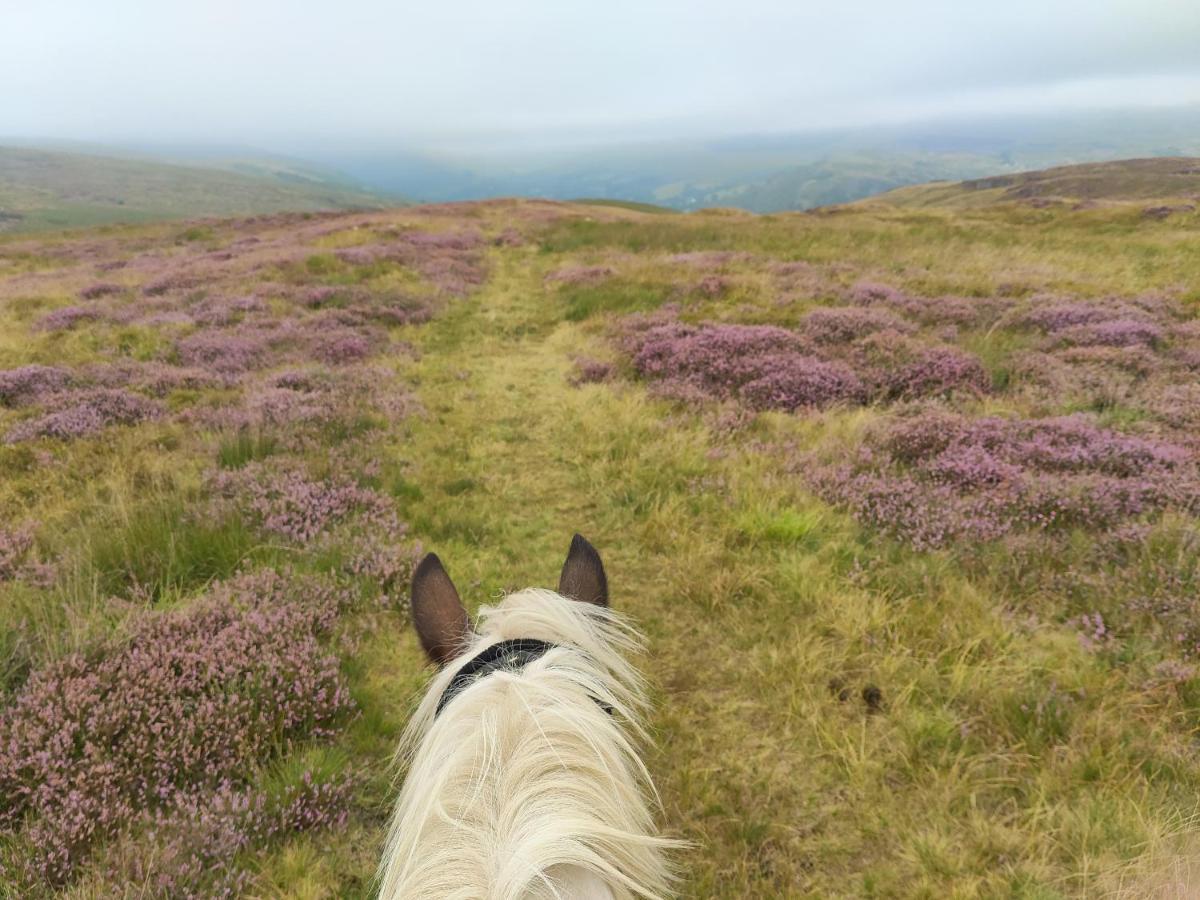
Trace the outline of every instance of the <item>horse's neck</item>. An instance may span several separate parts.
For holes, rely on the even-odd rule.
[[[608,885],[594,872],[575,866],[564,866],[555,873],[555,880],[563,900],[614,900],[614,895]]]

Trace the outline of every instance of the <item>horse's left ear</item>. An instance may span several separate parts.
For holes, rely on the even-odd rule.
[[[453,583],[436,555],[430,553],[421,561],[412,578],[411,605],[413,622],[422,645],[431,661],[443,666],[461,652],[469,642],[471,631],[470,620]]]
[[[592,545],[579,534],[575,534],[559,579],[558,593],[575,600],[607,607],[609,602],[606,576],[599,554]]]

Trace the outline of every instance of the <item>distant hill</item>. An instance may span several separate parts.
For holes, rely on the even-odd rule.
[[[393,202],[299,166],[248,161],[227,161],[215,166],[179,165],[156,161],[22,147],[0,147],[0,231],[31,231],[111,223],[211,216],[233,216],[285,211],[343,210],[398,205]]]
[[[1052,115],[959,117],[911,123],[796,132],[587,145],[541,150],[527,146],[493,147],[479,140],[451,149],[421,151],[413,147],[370,146],[339,152],[320,146],[294,148],[299,156],[353,176],[361,184],[428,202],[510,196],[565,199],[582,197],[640,202],[687,211],[716,206],[733,206],[763,214],[845,203],[903,186],[1003,176],[1051,167],[1137,158],[1200,156],[1200,104],[1156,109],[1116,109]]]
[[[790,167],[779,172],[764,181],[707,192],[697,205],[728,205],[762,213],[805,209],[848,202],[905,185],[990,174],[997,169],[995,161],[968,155],[931,154],[921,155],[897,154],[893,156],[853,155]]]
[[[1126,202],[1173,201],[1194,202],[1200,199],[1200,157],[1168,157],[1124,160],[1055,167],[1042,170],[980,178],[953,183],[942,182],[900,188],[860,202],[882,202],[897,206],[970,208],[1007,202],[1049,203],[1056,202]]]

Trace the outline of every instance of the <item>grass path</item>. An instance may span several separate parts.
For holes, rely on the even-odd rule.
[[[644,666],[664,698],[658,724],[664,747],[655,761],[673,830],[696,815],[697,776],[703,781],[736,771],[758,755],[759,729],[729,678],[732,661],[719,647],[730,638],[757,646],[789,640],[786,631],[768,637],[737,624],[741,616],[703,614],[695,601],[712,604],[715,590],[734,603],[754,576],[754,566],[728,559],[713,540],[711,523],[696,517],[695,504],[712,505],[688,486],[706,470],[704,430],[662,420],[663,411],[636,392],[567,385],[574,355],[598,341],[582,327],[563,322],[558,298],[542,289],[537,256],[508,256],[484,293],[446,315],[423,333],[415,375],[428,415],[398,452],[412,461],[412,479],[423,495],[405,511],[419,538],[446,560],[470,607],[528,584],[553,585],[570,535],[579,530],[596,543],[605,558],[618,607],[634,615],[650,636],[651,652]],[[711,859],[702,847],[684,865],[707,875],[696,877],[694,889],[706,896],[719,891],[720,868],[744,869],[746,860]],[[709,815],[734,832],[762,827],[738,822],[744,811],[710,805]],[[724,584],[700,585],[695,576],[722,561]],[[404,638],[407,660],[420,660],[412,634]],[[694,758],[696,767],[667,771],[680,758]],[[746,883],[742,871],[728,885]],[[741,718],[714,724],[731,712]],[[765,714],[764,701],[750,704]],[[703,833],[688,835],[706,844]]]
[[[445,560],[469,607],[525,585],[552,585],[572,532],[588,535],[605,557],[617,607],[634,615],[647,632],[651,649],[643,665],[659,696],[659,748],[650,761],[664,798],[666,826],[697,845],[683,860],[686,896],[970,896],[1022,892],[1049,853],[976,806],[975,788],[1009,779],[1003,761],[988,755],[970,756],[935,717],[945,698],[920,698],[939,671],[961,681],[1004,627],[982,599],[955,585],[961,626],[947,625],[938,606],[948,601],[936,571],[917,569],[926,599],[859,590],[846,577],[854,545],[847,524],[802,495],[754,455],[713,453],[714,438],[699,420],[681,418],[634,387],[568,386],[572,355],[600,345],[595,327],[563,322],[558,298],[543,290],[538,256],[508,254],[484,291],[451,311],[416,337],[421,356],[412,369],[427,415],[395,453],[418,492],[403,511],[418,537]],[[382,688],[373,702],[391,703],[396,717],[421,676],[416,637],[407,632],[398,652],[376,652]],[[904,727],[924,729],[931,761],[908,758]],[[874,715],[860,695],[870,685],[883,686],[886,714]],[[900,635],[890,619],[905,608],[912,620]],[[928,804],[967,803],[961,813]]]

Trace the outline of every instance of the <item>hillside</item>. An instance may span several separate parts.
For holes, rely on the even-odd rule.
[[[1163,158],[1134,159],[1056,167],[1042,170],[981,178],[953,183],[939,183],[900,188],[863,201],[910,207],[977,207],[1000,203],[1024,203],[1028,204],[1069,203],[1073,204],[1175,202],[1193,204],[1200,199],[1200,158],[1169,157]]]
[[[248,215],[288,211],[346,210],[390,205],[378,196],[331,181],[323,181],[301,169],[235,160],[220,163],[224,168],[176,165],[145,159],[130,159],[20,147],[0,147],[0,230],[22,232],[120,222],[134,222],[206,216]]]
[[[0,881],[13,896],[369,896],[395,786],[392,753],[430,671],[408,620],[407,584],[419,553],[437,551],[473,610],[525,585],[554,585],[571,533],[584,533],[604,556],[614,606],[644,629],[648,651],[636,658],[654,697],[646,762],[662,796],[662,830],[681,839],[682,898],[1140,897],[1195,858],[1200,710],[1200,259],[1196,216],[1146,219],[1143,199],[1078,213],[1061,206],[1016,216],[1006,203],[961,212],[872,203],[816,214],[663,214],[613,206],[517,200],[0,236]]]
[[[590,145],[585,140],[564,150],[500,146],[484,153],[476,141],[455,151],[420,152],[413,148],[365,147],[339,154],[319,145],[300,149],[300,155],[321,161],[379,189],[432,202],[476,199],[491,196],[522,196],[561,199],[588,197],[644,202],[689,211],[715,206],[736,206],[755,212],[770,213],[844,203],[903,186],[1005,175],[1053,166],[1135,158],[1200,156],[1200,106],[1160,109],[1112,109],[1061,115],[998,115],[808,131]]]

